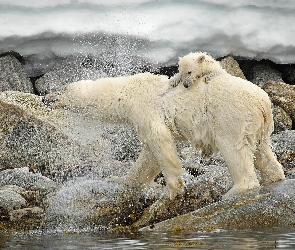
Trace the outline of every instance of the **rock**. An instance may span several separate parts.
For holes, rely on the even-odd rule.
[[[183,194],[179,195],[173,200],[166,200],[162,203],[156,204],[152,204],[150,207],[146,208],[142,216],[136,222],[132,224],[132,227],[139,228],[146,226],[151,225],[157,222],[172,218],[195,210],[213,203],[221,199],[222,195],[228,191],[232,185],[231,179],[229,174],[225,166],[216,166],[212,165],[206,167],[201,175],[196,178],[190,177],[186,177],[185,180],[186,181],[185,190]]]
[[[220,61],[220,63],[221,67],[225,69],[228,73],[234,76],[239,77],[243,79],[247,79],[246,78],[238,63],[233,57],[229,56]]]
[[[185,191],[182,195],[178,195],[176,199],[172,200],[166,200],[158,206],[158,201],[163,192],[163,186],[159,184],[147,187],[140,187],[138,190],[133,188],[126,188],[115,194],[106,194],[105,198],[96,201],[97,202],[88,213],[82,221],[87,227],[106,228],[114,230],[126,226],[130,226],[136,228],[148,225],[189,212],[217,201],[232,185],[228,171],[224,166],[216,166],[212,165],[206,167],[206,169],[199,170],[202,174],[196,178],[189,174],[184,175],[186,186]],[[65,208],[60,211],[67,211]],[[152,208],[153,213],[149,213]],[[71,210],[70,215],[74,214]]]
[[[273,113],[274,125],[274,133],[276,133],[287,130],[291,130],[292,128],[292,120],[290,117],[281,107],[273,105],[272,109]]]
[[[7,91],[9,90],[25,92],[30,93],[34,93],[34,89],[32,84],[25,72],[23,66],[14,56],[8,55],[7,56],[1,57],[0,58],[0,91]]]
[[[21,194],[25,192],[19,188],[28,188],[33,191],[37,191],[36,190],[47,193],[54,191],[56,189],[57,185],[56,183],[48,178],[43,176],[40,174],[31,173],[28,168],[17,168],[13,169],[9,169],[1,171],[0,172],[0,186],[13,185],[18,187],[14,187],[13,190]],[[11,190],[11,186],[9,189]]]
[[[40,172],[50,174],[50,167],[52,170],[59,166],[64,168],[81,163],[92,161],[100,161],[99,151],[89,145],[83,145],[75,139],[75,135],[70,135],[66,130],[68,127],[68,121],[66,116],[46,108],[42,102],[40,97],[31,94],[18,92],[2,92],[0,95],[0,170],[19,167],[28,167],[33,170],[39,170]]]
[[[295,69],[294,65],[292,66],[285,66],[285,64],[282,70],[284,82],[286,82],[286,83],[295,85]]]
[[[268,81],[263,87],[264,91],[268,94],[270,98],[273,103],[274,104],[280,107],[291,117],[294,126],[295,122],[295,87],[294,85],[290,85],[282,82]]]
[[[265,64],[257,64],[252,68],[253,79],[250,79],[253,83],[261,87],[263,87],[266,82],[271,81],[283,82],[282,75],[282,73],[270,67],[269,65]]]
[[[250,192],[243,196],[235,197],[218,202],[189,213],[143,228],[141,231],[172,231],[176,232],[181,231],[191,231],[222,229],[256,229],[270,227],[274,227],[293,226],[295,222],[295,216],[294,212],[295,206],[295,180],[287,180],[281,182],[275,183]]]
[[[295,130],[287,130],[281,132],[277,134],[273,134],[271,137],[272,144],[273,148],[273,150],[276,154],[279,162],[283,165],[287,172],[286,175],[287,178],[295,178]]]
[[[89,69],[82,66],[76,63],[72,64],[64,65],[63,67],[57,68],[45,74],[41,77],[35,82],[35,87],[39,95],[45,95],[59,90],[63,85],[82,80],[95,80],[102,77],[106,77],[106,74],[100,70],[94,69]]]
[[[34,220],[38,219],[42,219],[42,218],[44,215],[44,210],[41,208],[37,207],[34,207],[30,208],[26,208],[14,210],[9,213],[11,222],[24,223],[28,223],[27,220],[30,219],[34,219]]]
[[[15,185],[2,185],[4,186],[0,186],[0,190],[9,190],[15,192],[19,194],[21,194],[27,191],[23,188]]]
[[[125,125],[124,126],[115,124],[108,126],[102,136],[106,139],[110,141],[112,146],[111,150],[113,158],[116,160],[124,162],[132,161],[136,161],[141,151],[141,142],[140,142],[136,133],[133,127]]]
[[[8,185],[0,186],[0,190],[10,190],[15,192],[19,194],[27,201],[29,207],[30,206],[34,206],[38,205],[39,206],[44,205],[44,201],[43,200],[45,196],[56,189],[57,185],[50,180],[50,181],[43,186],[39,188],[38,187],[39,185],[43,183],[43,181],[35,182],[32,186],[31,184],[27,185],[24,185],[25,188],[14,185]],[[10,178],[15,179],[15,175]]]
[[[130,190],[126,191],[123,186],[116,183],[98,180],[89,180],[82,178],[76,180],[70,181],[63,186],[56,194],[47,199],[48,207],[46,214],[46,229],[51,228],[61,230],[65,230],[70,227],[74,230],[83,227],[81,225],[93,228],[95,226],[102,228],[107,228],[108,226],[126,215],[127,211],[132,210],[132,200],[138,199],[136,200],[139,207],[138,196]],[[128,200],[124,198],[127,193],[128,197]],[[108,204],[107,207],[103,205]],[[141,211],[139,208],[137,211]]]
[[[19,194],[13,191],[9,190],[0,190],[0,208],[3,208],[8,211],[12,211],[11,210],[20,208],[26,204],[26,200]]]

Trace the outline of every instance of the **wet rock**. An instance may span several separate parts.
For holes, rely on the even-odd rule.
[[[21,187],[14,185],[2,185],[4,186],[0,186],[0,190],[8,190],[13,191],[19,194],[21,194],[25,192],[25,189]]]
[[[165,200],[157,204],[153,204],[146,209],[140,219],[133,223],[132,227],[139,228],[146,226],[187,213],[216,202],[221,199],[223,194],[224,194],[229,190],[232,185],[231,179],[229,174],[225,166],[220,166],[208,165],[200,171],[204,173],[196,178],[188,175],[185,177],[186,185],[184,193],[179,195],[173,200]]]
[[[271,81],[283,82],[282,75],[282,73],[274,69],[268,65],[266,64],[258,64],[254,66],[252,70],[253,78],[251,79],[250,80],[255,84],[261,87],[263,87],[266,82]]]
[[[82,80],[95,80],[102,77],[106,77],[106,75],[103,71],[96,69],[90,69],[83,67],[77,63],[71,63],[58,68],[57,68],[45,74],[41,77],[35,82],[35,87],[39,95],[45,95],[57,91],[64,85],[74,82]]]
[[[9,90],[25,92],[30,93],[34,93],[34,89],[32,84],[25,72],[22,64],[15,57],[11,55],[6,55],[8,56],[0,57],[0,91],[7,91]]]
[[[57,184],[53,181],[48,178],[41,175],[42,174],[36,174],[31,172],[30,173],[28,168],[17,168],[13,169],[8,169],[1,171],[0,172],[0,183],[1,189],[5,189],[3,188],[9,189],[21,194],[25,193],[23,189],[21,188],[25,188],[30,190],[35,191],[37,190],[45,193],[49,193],[53,191],[54,191],[57,186]]]
[[[284,83],[283,82],[269,81],[263,86],[264,92],[265,90],[268,94],[272,102],[276,105],[282,108],[292,119],[293,124],[295,124],[295,86]]]
[[[111,229],[115,227],[129,226],[130,225],[141,217],[146,207],[151,204],[153,200],[147,197],[139,190],[135,190],[128,189],[112,197],[100,200],[83,220],[83,224],[89,227],[98,228],[102,228]]]
[[[26,208],[14,210],[9,213],[10,219],[11,222],[15,222],[28,224],[28,220],[32,219],[36,220],[37,219],[42,219],[44,215],[44,210],[41,208],[37,207],[33,207],[31,208]]]
[[[13,191],[9,190],[0,190],[0,208],[10,211],[14,209],[17,209],[22,207],[26,204],[26,200],[19,194]]]
[[[123,125],[125,126],[113,124],[115,125],[108,126],[102,135],[103,137],[111,142],[112,148],[111,150],[113,158],[116,160],[124,162],[132,161],[136,161],[140,153],[141,149],[141,142],[140,142],[136,133],[133,128],[133,127],[125,125]]]
[[[88,145],[83,145],[64,131],[67,126],[67,121],[61,113],[57,113],[45,107],[40,97],[31,94],[18,92],[2,92],[0,95],[0,170],[19,167],[28,167],[33,171],[38,171],[44,174],[50,174],[50,168],[53,169],[58,166],[66,167],[90,160],[99,159],[99,151],[95,150]]]
[[[189,213],[182,215],[176,217],[142,229],[142,231],[158,230],[173,231],[175,232],[184,230],[191,231],[221,229],[255,229],[269,227],[293,226],[295,222],[295,216],[294,212],[295,206],[295,180],[286,180],[255,190],[243,196],[235,197],[218,202]]]
[[[124,215],[128,209],[131,210],[132,199],[122,199],[127,194],[123,186],[112,182],[97,180],[89,180],[82,178],[67,182],[55,195],[48,198],[47,202],[48,204],[48,208],[46,212],[46,223],[45,228],[48,229],[53,228],[61,231],[68,230],[69,226],[73,230],[77,230],[82,227],[87,227],[92,228],[96,227],[103,228],[107,228],[115,220],[120,220]],[[128,190],[128,198],[137,199],[138,197],[132,191]]]
[[[247,79],[246,78],[238,63],[233,57],[229,56],[220,61],[220,63],[221,67],[225,69],[228,73],[234,76],[239,77],[243,79]]]
[[[272,108],[273,113],[274,125],[274,133],[276,133],[287,130],[291,130],[292,128],[292,120],[290,117],[281,107],[277,106],[274,105]]]
[[[272,135],[271,138],[273,149],[273,150],[276,154],[279,162],[283,165],[286,171],[286,177],[289,178],[295,178],[295,130],[287,130],[281,132],[277,134]]]
[[[40,174],[31,173],[28,168],[24,168],[20,169],[8,169],[0,172],[0,195],[5,194],[4,198],[0,199],[4,205],[0,203],[0,228],[4,228],[6,230],[11,230],[18,231],[35,229],[39,227],[43,221],[44,210],[46,206],[46,202],[45,201],[47,196],[55,191],[57,187],[56,183]]]

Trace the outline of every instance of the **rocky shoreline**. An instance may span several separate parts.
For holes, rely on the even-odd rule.
[[[29,78],[24,69],[24,60],[15,53],[0,54],[0,124],[0,230],[5,231],[20,232],[33,230],[66,232],[73,231],[118,230],[138,228],[145,230],[175,230],[209,228],[242,228],[280,226],[294,226],[295,218],[291,211],[295,210],[294,180],[295,176],[295,65],[277,65],[269,61],[249,61],[228,56],[220,60],[222,65],[229,73],[249,80],[261,87],[268,93],[273,104],[275,130],[272,136],[273,149],[284,168],[288,180],[255,191],[244,197],[238,197],[220,202],[220,198],[230,187],[232,183],[222,158],[218,155],[205,160],[186,143],[178,143],[178,151],[184,167],[187,171],[184,177],[186,184],[186,192],[172,201],[166,203],[151,214],[150,208],[159,197],[164,180],[159,175],[153,188],[147,187],[142,190],[126,190],[126,187],[105,181],[110,175],[123,175],[136,159],[140,150],[140,144],[132,128],[113,124],[102,124],[92,119],[66,110],[56,111],[46,107],[42,101],[42,96],[57,90],[63,85],[73,81],[117,75],[119,71],[111,65],[103,66],[97,60],[89,58],[59,66],[37,78]],[[148,67],[136,68],[132,73],[148,70],[155,73],[173,75],[177,70],[177,65],[155,69]]]

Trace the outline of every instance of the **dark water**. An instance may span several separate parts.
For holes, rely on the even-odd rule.
[[[20,249],[24,250],[28,249],[33,250],[50,249],[54,250],[79,249],[166,249],[254,249],[295,249],[295,227],[280,229],[276,228],[258,231],[226,231],[178,233],[168,232],[156,232],[128,234],[97,233],[95,234],[69,234],[47,235],[20,235],[16,236],[4,234],[0,235],[0,249]]]

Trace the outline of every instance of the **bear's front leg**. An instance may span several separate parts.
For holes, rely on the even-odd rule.
[[[181,166],[181,163],[179,158],[177,152],[173,137],[170,130],[167,127],[163,121],[152,121],[150,124],[150,128],[148,131],[147,139],[146,141],[151,151],[155,157],[165,178],[166,182],[167,194],[166,194],[170,199],[174,199],[179,193],[183,192],[184,184],[181,176],[184,172]]]

